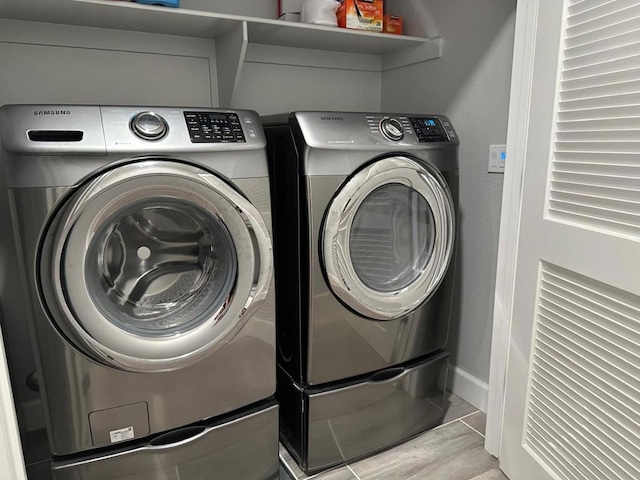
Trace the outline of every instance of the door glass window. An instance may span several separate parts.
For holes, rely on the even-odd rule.
[[[426,267],[433,252],[435,235],[434,216],[425,198],[413,189],[401,184],[386,184],[376,189],[365,198],[356,212],[350,231],[349,253],[356,273],[362,282],[371,289],[382,292],[390,292],[403,289],[418,279]]]
[[[118,211],[96,232],[89,246],[85,270],[86,279],[92,299],[105,317],[119,327],[132,333],[147,336],[166,336],[189,330],[208,318],[217,310],[224,307],[235,284],[237,268],[237,260],[233,242],[228,230],[219,218],[193,205],[173,199],[138,202]]]

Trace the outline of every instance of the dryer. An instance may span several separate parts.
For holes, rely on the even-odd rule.
[[[297,112],[263,119],[267,137],[274,212],[274,238],[277,294],[278,396],[281,406],[281,439],[305,471],[312,472],[368,455],[404,440],[438,423],[443,416],[447,355],[443,350],[447,338],[453,294],[458,182],[458,138],[449,120],[441,115],[322,112]]]
[[[24,281],[30,296],[31,320],[55,479],[104,480],[197,479],[216,471],[218,479],[277,479],[277,405],[275,401],[275,315],[272,267],[271,211],[264,135],[256,112],[213,109],[46,105],[13,105],[0,108],[1,152],[15,224],[16,246],[22,261]]]

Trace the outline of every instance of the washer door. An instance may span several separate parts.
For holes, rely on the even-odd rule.
[[[451,194],[443,177],[436,169],[421,161],[402,156],[396,156],[375,161],[353,175],[339,191],[329,206],[324,223],[321,247],[323,265],[331,290],[346,305],[362,316],[377,320],[393,320],[409,313],[426,301],[435,291],[443,280],[452,257],[455,232],[455,209]]]
[[[83,351],[104,363],[131,371],[164,371],[187,366],[228,343],[261,304],[267,294],[272,274],[271,241],[265,224],[255,207],[228,184],[211,173],[194,166],[167,160],[148,160],[117,167],[82,186],[57,214],[42,244],[40,281],[44,299],[53,312],[52,317],[64,334]]]

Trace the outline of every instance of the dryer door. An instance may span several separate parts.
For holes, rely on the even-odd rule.
[[[194,166],[167,160],[147,160],[120,166],[90,181],[73,194],[58,212],[43,239],[40,260],[40,284],[44,300],[63,334],[89,355],[105,363],[131,371],[162,371],[185,367],[228,343],[261,304],[266,295],[272,275],[271,241],[265,224],[256,208],[230,185],[213,174]]]
[[[442,281],[452,258],[455,232],[455,208],[449,188],[441,174],[427,163],[406,156],[396,156],[375,161],[353,175],[338,192],[327,210],[321,242],[322,259],[326,277],[332,291],[343,303],[362,316],[377,320],[393,320],[409,313],[426,301],[436,290]]]

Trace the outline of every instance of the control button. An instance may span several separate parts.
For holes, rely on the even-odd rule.
[[[380,125],[380,130],[384,136],[393,141],[398,141],[402,139],[404,135],[402,123],[398,119],[385,117],[381,120]]]
[[[130,127],[135,134],[141,138],[152,141],[161,139],[168,133],[168,126],[165,120],[159,115],[150,111],[137,113],[132,119]]]

